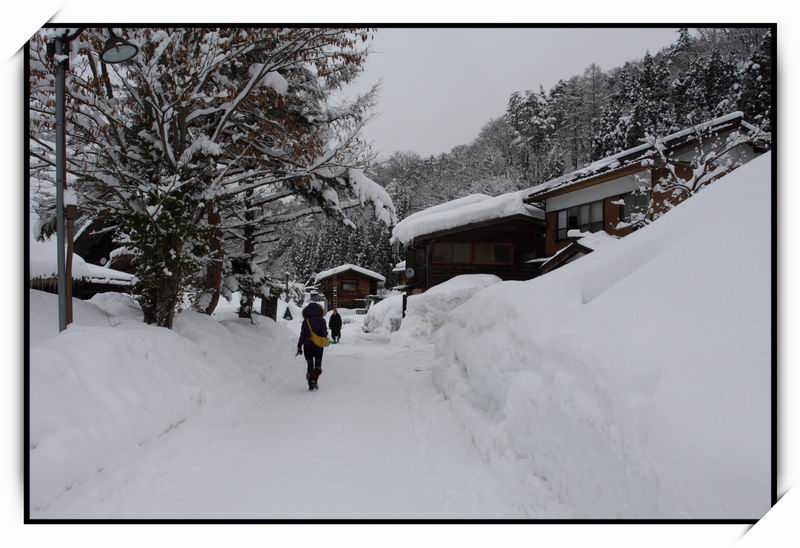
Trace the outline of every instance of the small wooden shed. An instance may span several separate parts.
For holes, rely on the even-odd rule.
[[[319,273],[315,277],[315,284],[319,286],[319,291],[325,295],[330,308],[336,307],[353,308],[357,306],[357,300],[363,300],[369,295],[377,294],[379,284],[385,283],[385,278],[380,274],[371,270],[352,264],[345,264]]]

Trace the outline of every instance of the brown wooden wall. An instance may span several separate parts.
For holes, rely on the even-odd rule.
[[[334,279],[338,285],[337,292],[337,303],[339,307],[349,308],[353,308],[361,304],[354,301],[357,299],[362,299],[369,295],[377,293],[377,280],[354,271],[349,270],[330,277],[326,278],[320,282],[320,291],[325,295],[330,310],[334,304],[333,295]],[[345,281],[356,281],[356,291],[343,291],[342,287]]]
[[[494,274],[504,280],[528,280],[538,275],[538,264],[527,264],[527,260],[544,257],[544,222],[533,219],[518,218],[480,227],[454,232],[433,238],[417,240],[413,247],[408,247],[406,255],[406,264],[415,270],[415,276],[408,281],[418,286],[414,289],[424,290],[458,275],[467,274]],[[440,264],[431,262],[432,247],[435,242],[503,243],[512,245],[512,264]]]

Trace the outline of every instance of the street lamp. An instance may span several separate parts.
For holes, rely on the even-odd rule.
[[[80,27],[64,28],[63,33],[54,36],[52,53],[56,63],[55,81],[56,93],[56,111],[55,134],[56,160],[57,244],[59,331],[64,331],[72,319],[72,248],[74,236],[74,222],[76,215],[76,203],[67,204],[65,216],[66,165],[65,84],[66,69],[69,49],[69,42],[77,38],[84,29]],[[109,38],[101,55],[102,61],[108,63],[120,63],[132,59],[138,52],[138,47],[116,36],[111,28],[108,28]],[[65,239],[65,229],[70,233]],[[68,247],[65,254],[65,240]]]

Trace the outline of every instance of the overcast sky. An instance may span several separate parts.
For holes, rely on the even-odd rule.
[[[424,156],[448,151],[454,146],[471,142],[485,123],[503,113],[512,91],[537,88],[541,84],[547,89],[560,79],[581,73],[593,61],[606,70],[632,59],[641,58],[648,49],[654,53],[677,38],[675,29],[415,29],[392,28],[378,29],[371,46],[373,50],[359,79],[348,88],[348,93],[362,93],[379,80],[382,84],[376,116],[363,131],[381,159],[396,151],[414,151]]]

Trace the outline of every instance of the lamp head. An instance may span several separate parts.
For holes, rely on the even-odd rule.
[[[109,29],[110,36],[101,55],[102,61],[109,64],[113,64],[125,62],[130,60],[137,55],[138,51],[137,46],[115,35],[111,29]]]

